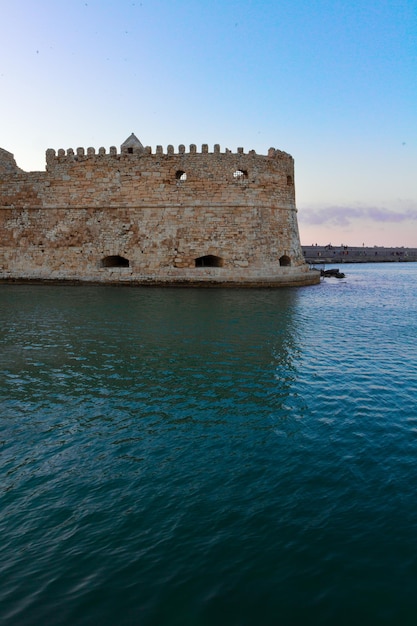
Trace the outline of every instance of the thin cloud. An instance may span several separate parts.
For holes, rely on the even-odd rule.
[[[417,207],[411,206],[405,209],[393,210],[385,207],[371,206],[352,207],[350,206],[336,205],[316,208],[305,208],[300,210],[299,217],[299,222],[308,225],[321,225],[326,224],[327,226],[348,227],[354,222],[358,220],[377,223],[399,223],[417,220]]]

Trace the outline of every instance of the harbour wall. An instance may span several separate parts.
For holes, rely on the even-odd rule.
[[[305,260],[308,264],[357,263],[394,262],[417,262],[417,248],[393,247],[384,247],[376,246],[372,247],[360,246],[356,247],[352,246],[334,246],[330,245],[322,246],[318,245],[304,246],[303,244],[302,249]]]

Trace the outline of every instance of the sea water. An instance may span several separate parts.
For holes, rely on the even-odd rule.
[[[0,470],[0,621],[12,625],[184,625],[417,624],[417,263],[344,265],[345,279],[327,278],[315,287],[284,289],[202,289],[78,286],[0,285]]]

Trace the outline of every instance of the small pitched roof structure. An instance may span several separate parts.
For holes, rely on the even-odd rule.
[[[139,140],[135,135],[136,134],[132,133],[131,134],[121,145],[121,151],[122,153],[129,152],[140,152],[144,150],[144,148],[142,144]]]

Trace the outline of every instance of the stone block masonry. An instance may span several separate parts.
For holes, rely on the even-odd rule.
[[[286,153],[272,148],[264,156],[238,148],[237,152],[221,151],[217,144],[211,153],[206,143],[199,152],[195,146],[180,145],[177,152],[170,145],[165,152],[159,145],[154,153],[132,134],[121,146],[118,152],[116,148],[53,150],[46,151],[46,172],[24,172],[18,168],[11,153],[0,148],[0,280],[71,281],[132,284],[273,286],[306,285],[319,282],[319,272],[309,270],[300,247],[295,200],[293,158]]]

